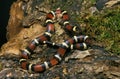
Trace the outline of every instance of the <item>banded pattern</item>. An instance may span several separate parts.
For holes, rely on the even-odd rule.
[[[65,30],[69,32],[76,32],[78,30],[76,29],[80,29],[76,26],[72,26],[69,22],[70,19],[68,15],[67,11],[62,11],[62,22],[63,20],[62,25],[63,25]]]
[[[46,16],[45,27],[46,25],[46,30],[44,34],[34,39],[25,49],[21,51],[21,55],[20,64],[23,69],[36,72],[42,72],[51,67],[57,64],[62,61],[62,59],[65,54],[68,48],[69,49],[77,49],[81,50],[86,49],[88,48],[88,44],[87,46],[86,42],[87,44],[89,39],[88,36],[81,35],[79,36],[75,36],[65,41],[61,44],[59,44],[61,45],[50,42],[50,39],[53,34],[55,31],[54,27],[54,23],[53,20],[58,17],[55,16],[59,13],[59,14],[63,15],[61,16],[65,29],[71,32],[76,31],[76,26],[71,26],[69,22],[69,17],[67,11],[61,11],[60,9],[58,13],[58,9],[56,12],[50,11],[52,12],[49,12]],[[53,58],[48,61],[43,62],[45,63],[39,64],[32,64],[28,62],[27,63],[27,59],[29,59],[31,54],[32,54],[36,47],[37,46],[40,44],[45,44],[53,46],[58,47],[56,54],[53,57]]]

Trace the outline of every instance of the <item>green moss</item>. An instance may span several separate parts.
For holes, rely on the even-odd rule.
[[[87,24],[85,33],[88,34],[93,37],[97,39],[95,40],[98,41],[104,46],[106,50],[112,52],[116,54],[120,54],[120,18],[119,20],[120,14],[120,6],[115,6],[117,7],[113,7],[112,10],[108,8],[109,9],[104,9],[103,11],[96,13],[98,14],[92,15],[88,14],[86,19],[83,14],[82,17],[83,18],[78,18],[78,20],[83,20],[80,22],[85,22],[83,23]]]
[[[96,1],[97,0],[92,0],[90,1],[94,4]]]
[[[0,70],[2,70],[2,65],[0,61]]]

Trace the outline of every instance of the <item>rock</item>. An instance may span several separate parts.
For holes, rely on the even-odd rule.
[[[115,71],[111,72],[112,75],[120,77],[120,72],[119,71],[117,72],[113,72]]]
[[[112,0],[108,1],[106,4],[105,2],[106,7],[111,7],[115,5],[115,4],[119,4],[120,2],[120,0]]]
[[[10,68],[7,68],[3,70],[0,72],[0,79],[10,78],[14,75],[10,72],[14,70]]]
[[[0,55],[4,55],[10,57],[19,57],[20,53],[20,49],[24,49],[24,47],[25,47],[29,44],[27,43],[31,43],[29,42],[36,37],[40,36],[45,30],[45,27],[43,27],[39,24],[35,24],[30,27],[32,28],[25,28],[18,34],[13,38],[8,41],[7,43],[2,46]]]
[[[104,7],[108,7],[106,8],[110,7],[109,8],[115,5],[120,3],[120,0],[97,0],[96,2],[96,6],[98,10],[102,10]]]
[[[96,6],[98,10],[102,10],[105,5],[105,3],[109,1],[110,0],[97,0],[96,2]]]
[[[72,55],[69,56],[65,58],[65,61],[68,62],[68,60],[75,59],[81,59],[86,57],[90,55],[89,50],[83,51],[75,50]]]
[[[76,20],[79,14],[81,15],[83,14],[82,18],[84,18],[88,17],[87,12],[89,15],[89,13],[94,15],[95,10],[97,9],[94,7],[88,7],[91,5],[89,1],[91,0],[84,0],[82,4],[82,0],[72,1],[74,0],[65,0],[65,2],[63,5],[63,0],[54,0],[50,1],[42,0],[19,0],[13,4],[11,8],[11,13],[10,11],[11,16],[9,20],[8,27],[8,42],[2,46],[0,53],[0,79],[5,79],[5,78],[9,79],[13,78],[14,79],[119,79],[120,77],[120,56],[119,56],[106,52],[104,48],[99,46],[92,46],[87,50],[84,51],[74,50],[67,52],[66,57],[64,57],[61,63],[45,71],[46,72],[38,73],[30,72],[20,68],[19,61],[20,54],[20,50],[25,48],[31,41],[32,40],[37,37],[44,33],[46,27],[44,27],[45,15],[51,10],[55,10],[54,8],[58,7],[59,6],[69,12],[73,20],[72,21]],[[57,48],[48,47],[45,45],[41,45],[36,48],[35,52],[28,61],[30,61],[30,63],[41,63],[47,59],[51,58],[52,55],[56,53]],[[67,34],[60,25],[59,25],[56,21],[55,26],[56,31],[51,40],[52,41],[58,43],[60,43],[69,38]],[[86,29],[87,25],[87,23],[80,24],[85,27]],[[79,19],[80,23],[82,23],[81,21],[80,21]]]
[[[21,7],[22,7],[23,2],[21,1],[16,1],[16,3],[15,1],[11,7],[10,12],[10,17],[7,28],[7,39],[9,40],[10,39],[19,33],[23,27],[21,27],[22,21],[22,20],[24,17],[24,13]]]

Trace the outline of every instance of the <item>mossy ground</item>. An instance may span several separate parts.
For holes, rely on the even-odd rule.
[[[120,17],[120,6],[111,7],[111,8],[106,8],[99,12],[97,12],[94,14],[93,15],[90,15],[88,11],[88,15],[86,16],[87,18],[84,18],[84,15],[80,15],[81,17],[78,18],[78,20],[81,20],[81,23],[84,23],[87,25],[85,28],[86,31],[84,31],[86,34],[88,34],[96,39],[97,42],[103,45],[102,46],[104,46],[106,50],[115,54],[119,54],[120,55],[120,20],[119,17]],[[80,18],[83,17],[83,18]]]

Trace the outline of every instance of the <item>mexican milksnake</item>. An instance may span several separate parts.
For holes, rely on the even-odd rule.
[[[68,48],[69,49],[77,49],[81,50],[83,49],[87,49],[88,45],[89,44],[87,44],[89,40],[88,36],[81,35],[79,36],[74,36],[71,38],[65,41],[60,45],[58,45],[49,41],[51,37],[55,31],[53,19],[54,21],[55,17],[56,19],[58,15],[61,15],[61,20],[62,18],[64,28],[68,31],[71,32],[73,32],[77,30],[77,27],[75,26],[71,26],[69,22],[69,17],[67,11],[62,11],[59,9],[58,9],[54,12],[52,11],[47,14],[46,17],[45,26],[47,27],[45,33],[42,35],[34,39],[25,49],[21,51],[21,55],[20,64],[23,69],[36,72],[42,72],[51,67],[58,64],[58,63],[62,61],[62,59],[65,54]],[[27,61],[28,58],[29,60],[30,56],[35,49],[39,44],[49,44],[54,46],[58,46],[57,52],[53,57],[53,58],[48,61],[46,61],[42,64],[31,64],[28,62]]]

